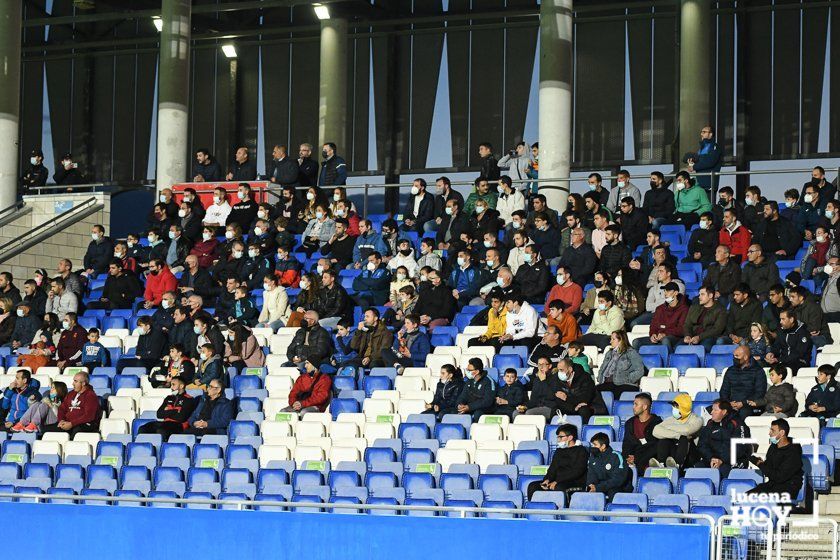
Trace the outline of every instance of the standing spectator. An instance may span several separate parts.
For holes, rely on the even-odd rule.
[[[92,241],[89,244],[84,257],[84,266],[85,270],[84,275],[94,278],[108,271],[108,265],[113,255],[114,248],[111,239],[105,236],[105,228],[101,225],[97,224],[92,227],[91,234]]]
[[[336,150],[336,145],[331,142],[323,144],[321,170],[318,182],[318,186],[328,186],[345,185],[347,177],[347,167],[344,159],[337,155]]]
[[[497,160],[493,152],[492,143],[484,142],[479,144],[478,151],[480,158],[480,177],[484,178],[488,181],[493,181],[498,180],[500,176],[500,172]]]
[[[31,189],[46,185],[49,173],[48,169],[43,164],[43,152],[39,149],[34,149],[31,153],[29,161],[29,165],[26,169],[26,173],[22,177],[22,187],[23,194],[28,194]]]
[[[43,432],[67,432],[72,440],[78,432],[92,433],[99,432],[99,421],[101,417],[101,412],[99,399],[90,385],[88,373],[80,372],[74,375],[72,384],[73,388],[66,396],[58,409],[57,424],[50,424],[43,427]]]
[[[650,174],[650,190],[645,193],[643,207],[645,213],[649,216],[650,220],[651,228],[657,230],[668,222],[674,214],[675,208],[675,199],[674,194],[669,188],[662,173],[658,171],[655,171]]]
[[[56,185],[65,186],[71,186],[84,184],[85,179],[78,168],[78,163],[74,162],[71,152],[67,152],[63,156],[53,175],[54,180]]]
[[[693,440],[703,426],[702,419],[692,412],[692,399],[687,393],[679,393],[672,403],[673,408],[671,417],[665,419],[653,429],[653,434],[658,440],[656,457],[650,459],[649,466],[661,468],[665,466],[675,468],[682,466],[693,451]]]
[[[752,356],[747,346],[738,346],[733,353],[733,365],[726,369],[720,391],[720,398],[726,401],[735,412],[731,413],[743,422],[747,417],[760,413],[759,408],[749,404],[764,397],[767,390],[767,379],[763,369]]]
[[[646,469],[650,462],[656,455],[659,440],[653,435],[653,429],[663,421],[659,416],[651,413],[652,403],[651,396],[647,393],[640,393],[633,399],[633,416],[624,423],[624,435],[622,445],[622,453],[629,466],[635,466],[639,469]]]
[[[196,151],[196,160],[194,164],[192,173],[194,182],[214,182],[222,180],[222,172],[220,167],[215,158],[209,152],[207,148],[202,148]]]
[[[240,183],[237,192],[237,197],[238,201],[233,205],[225,223],[227,225],[238,224],[243,230],[251,225],[256,218],[259,210],[259,206],[252,198],[252,191],[249,183]]]
[[[267,174],[271,183],[283,186],[296,186],[299,184],[300,166],[297,160],[288,157],[288,151],[286,145],[275,145],[272,152],[273,159],[269,170]]]
[[[710,193],[717,187],[719,178],[716,174],[713,178],[710,174],[705,176],[705,173],[719,173],[722,165],[722,151],[715,140],[715,132],[711,124],[703,127],[700,133],[700,145],[697,153],[689,154],[685,161],[688,165],[689,172],[702,174],[697,179],[698,184],[706,193]]]
[[[517,181],[517,190],[527,190],[528,171],[531,165],[530,152],[530,147],[524,142],[518,142],[515,148],[511,150],[498,161],[497,166],[501,169],[508,170],[511,178]]]
[[[312,145],[308,143],[304,143],[299,146],[298,163],[300,172],[299,177],[300,185],[305,187],[316,186],[318,177],[318,162],[311,158],[313,149]]]
[[[513,212],[524,210],[526,206],[524,194],[518,189],[514,188],[511,178],[506,175],[502,175],[499,179],[497,190],[499,194],[496,209],[499,213],[499,219],[505,224],[509,224],[513,221]]]

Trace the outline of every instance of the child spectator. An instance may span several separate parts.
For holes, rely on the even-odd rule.
[[[256,325],[259,313],[253,301],[248,296],[248,288],[244,286],[240,286],[235,289],[234,319],[239,323],[253,328]]]
[[[358,354],[349,346],[352,339],[352,334],[349,330],[350,325],[345,321],[340,321],[333,335],[333,339],[336,352],[333,356],[331,363],[336,364],[343,363],[352,359]]]
[[[82,356],[81,366],[88,366],[91,372],[93,368],[102,366],[103,367],[108,365],[110,356],[108,350],[99,342],[100,332],[97,328],[91,328],[88,332],[88,342],[83,345]]]
[[[495,401],[496,405],[494,413],[498,415],[505,415],[511,418],[516,408],[524,403],[526,399],[525,389],[518,379],[517,371],[513,368],[507,368],[504,373],[504,379],[505,385],[499,387]]]
[[[578,341],[574,341],[568,344],[568,356],[574,364],[580,365],[586,373],[591,374],[591,365],[588,356],[584,352],[584,345]]]
[[[770,341],[764,327],[761,323],[755,322],[750,325],[750,334],[749,338],[746,342],[752,356],[756,357],[756,359],[760,361],[762,357],[766,355],[769,350]]]
[[[223,366],[221,357],[216,353],[212,344],[207,343],[200,347],[200,358],[195,380],[187,386],[187,389],[201,389],[205,391],[210,382],[215,379],[222,379],[223,371]]]

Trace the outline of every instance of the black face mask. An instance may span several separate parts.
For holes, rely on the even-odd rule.
[[[650,186],[653,190],[654,189],[658,188],[658,184],[656,182],[652,181],[650,181]]]
[[[327,159],[329,157],[327,152],[326,151],[322,151],[322,155],[324,159]]]
[[[603,284],[603,282],[601,281],[595,280],[593,283],[593,284],[596,288],[600,288]]]
[[[399,251],[401,252],[400,253],[405,256],[409,256],[412,252],[412,250],[410,249],[404,249]]]

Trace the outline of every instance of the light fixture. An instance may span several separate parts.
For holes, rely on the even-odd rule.
[[[159,33],[162,32],[163,24],[163,22],[160,16],[153,16],[152,20],[155,27]]]
[[[237,53],[234,43],[223,44],[221,48],[224,54],[228,58],[237,58]]]
[[[318,3],[313,4],[314,11],[319,20],[323,20],[330,19],[330,15],[328,6]]]

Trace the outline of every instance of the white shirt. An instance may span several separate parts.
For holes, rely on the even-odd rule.
[[[232,207],[224,200],[221,205],[213,204],[207,208],[203,223],[204,224],[219,224],[222,226],[226,225],[226,221],[232,209]]]
[[[539,320],[538,312],[527,302],[524,301],[518,313],[509,311],[506,316],[506,334],[510,334],[514,340],[518,340],[544,334],[545,329]]]
[[[417,263],[413,255],[404,256],[398,252],[388,263],[388,268],[396,273],[396,269],[400,266],[404,266],[408,271],[408,278],[414,277],[418,267]]]
[[[414,202],[413,213],[415,218],[418,216],[420,205],[422,201],[423,197],[423,195],[419,195],[414,196]]]

